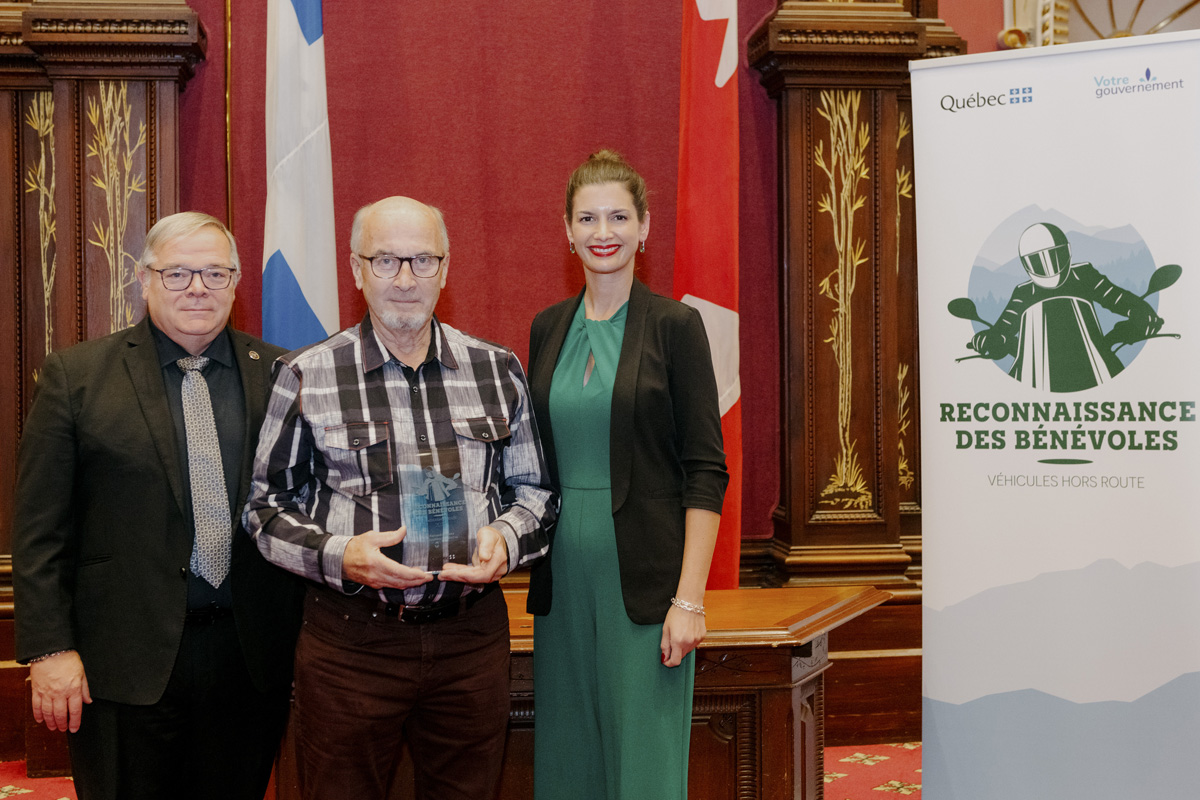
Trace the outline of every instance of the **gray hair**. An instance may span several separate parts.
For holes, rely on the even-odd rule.
[[[354,215],[350,238],[350,249],[356,254],[360,253],[363,245],[364,231],[366,220],[370,213],[384,199],[361,207]],[[440,243],[443,250],[443,256],[448,257],[450,246],[447,228],[442,212],[437,208],[427,204],[419,203],[430,212],[436,221]],[[393,198],[384,198],[388,200]]]
[[[231,265],[236,270],[240,270],[240,261],[234,237],[220,220],[203,212],[187,211],[170,215],[162,218],[147,233],[142,254],[137,264],[137,268],[140,273],[157,261],[156,251],[164,245],[177,239],[187,237],[206,227],[215,227],[225,236],[229,244]]]

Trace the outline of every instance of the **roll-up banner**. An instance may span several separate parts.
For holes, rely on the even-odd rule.
[[[923,477],[923,796],[928,800],[1116,800],[1200,797],[1200,408],[1200,36],[1188,33],[915,62],[911,65],[917,203]]]

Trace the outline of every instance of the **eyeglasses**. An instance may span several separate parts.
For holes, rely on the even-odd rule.
[[[429,278],[434,276],[439,272],[444,256],[439,256],[428,254],[420,254],[409,257],[405,257],[389,254],[383,254],[372,257],[359,254],[359,258],[366,260],[370,265],[373,273],[378,277],[384,279],[389,279],[397,276],[407,261],[414,276],[422,278]]]
[[[209,267],[201,269],[176,268],[158,269],[147,267],[150,271],[158,273],[165,288],[171,291],[184,291],[191,285],[196,274],[200,274],[203,285],[210,290],[220,290],[228,287],[236,270],[231,268],[217,267]]]

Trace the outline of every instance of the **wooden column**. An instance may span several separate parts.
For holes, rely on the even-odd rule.
[[[920,495],[914,209],[908,61],[964,51],[964,43],[938,19],[933,3],[788,2],[750,38],[748,54],[769,94],[779,102],[781,362],[781,495],[769,549],[770,565],[757,578],[763,585],[873,585],[893,594],[892,602],[847,628],[840,645],[845,668],[831,670],[830,742],[919,736]],[[850,696],[870,697],[870,688],[886,686],[890,698],[848,711],[846,729],[839,729],[837,680],[851,682]],[[831,637],[831,658],[839,655],[839,640]]]
[[[0,662],[13,659],[12,509],[17,445],[41,364],[50,351],[133,325],[145,311],[133,270],[149,226],[178,208],[178,94],[204,53],[205,39],[196,14],[181,0],[144,0],[140,2],[35,2],[0,2],[0,160],[9,179],[0,191],[0,359]],[[0,663],[0,760],[25,757],[24,668]]]

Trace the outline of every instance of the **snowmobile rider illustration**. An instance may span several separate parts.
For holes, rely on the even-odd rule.
[[[1089,262],[1071,264],[1069,242],[1061,229],[1049,223],[1037,223],[1024,230],[1019,243],[1021,262],[1031,279],[1016,286],[1001,316],[993,326],[976,334],[968,346],[984,357],[997,360],[1011,354],[1016,358],[1008,374],[1025,384],[1053,392],[1071,392],[1095,387],[1121,372],[1123,365],[1112,350],[1115,344],[1140,342],[1158,332],[1164,321],[1143,298],[1112,283]],[[1102,332],[1093,302],[1126,319],[1117,322],[1107,334]]]

